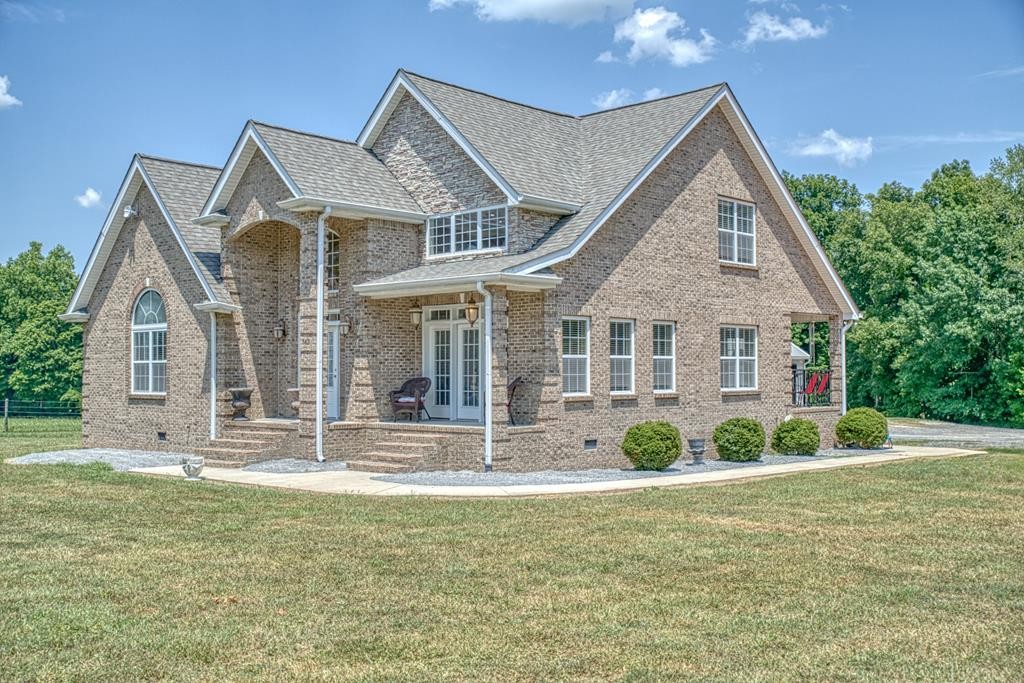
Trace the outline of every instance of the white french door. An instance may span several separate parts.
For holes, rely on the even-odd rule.
[[[326,383],[327,419],[332,420],[340,419],[340,345],[339,324],[329,321],[327,331],[327,362]]]
[[[480,326],[471,326],[456,315],[446,316],[442,319],[425,322],[423,335],[424,351],[424,372],[431,380],[431,387],[426,403],[429,414],[434,418],[479,421],[482,417],[482,334]]]

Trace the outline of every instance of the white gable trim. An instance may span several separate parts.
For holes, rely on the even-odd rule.
[[[71,319],[80,318],[80,310],[86,307],[116,241],[124,222],[123,211],[125,198],[134,195],[144,183],[154,198],[164,219],[201,285],[205,294],[209,300],[215,302],[217,298],[199,268],[198,263],[189,249],[138,155],[133,159],[109,212],[88,260],[71,301],[64,315]]]
[[[244,128],[201,213],[199,219],[203,220],[226,206],[231,195],[253,155],[257,149],[267,158],[276,172],[294,197],[300,197],[302,192],[256,129],[252,121],[248,121]]]
[[[746,146],[752,147],[756,154],[750,154],[763,178],[787,214],[819,273],[831,290],[836,301],[844,311],[844,318],[854,320],[861,318],[860,311],[828,259],[815,235],[786,187],[784,182],[729,88],[725,84],[698,112],[658,153],[616,198],[598,216],[571,245],[511,269],[515,273],[528,274],[566,260],[577,254],[593,235],[700,122],[720,103],[725,104],[726,115],[734,126],[738,123],[745,135],[739,136]]]
[[[445,131],[504,193],[512,204],[518,204],[521,196],[476,149],[454,125],[448,118],[443,115],[422,91],[413,84],[403,71],[399,70],[361,131],[357,139],[358,144],[367,149],[372,147],[404,91],[413,96],[417,101]]]

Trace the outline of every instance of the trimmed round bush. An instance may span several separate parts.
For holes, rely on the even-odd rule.
[[[820,445],[820,436],[817,424],[808,419],[796,418],[781,423],[777,426],[772,435],[771,444],[772,449],[777,453],[785,455],[815,455]]]
[[[850,409],[838,422],[836,428],[836,438],[842,445],[856,445],[862,448],[877,448],[887,441],[888,427],[886,417],[874,409],[865,407]]]
[[[682,447],[679,429],[665,421],[647,421],[635,425],[628,429],[621,447],[624,454],[633,464],[636,470],[663,470],[679,458]]]
[[[754,419],[737,417],[727,420],[716,427],[713,434],[713,440],[720,458],[728,461],[741,462],[758,460],[763,452],[766,444],[766,438],[763,426]]]

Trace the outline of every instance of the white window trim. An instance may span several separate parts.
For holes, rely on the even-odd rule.
[[[718,196],[715,205],[715,223],[717,230],[716,234],[723,231],[718,225],[718,202],[727,202],[737,205],[742,205],[751,207],[752,211],[752,216],[753,260],[749,263],[737,260],[721,259],[720,248],[716,246],[719,250],[719,262],[726,264],[750,268],[757,266],[757,208],[755,203],[748,202],[724,196]],[[731,231],[734,238],[734,252],[738,257],[738,234],[747,234],[738,232],[738,217],[734,208],[733,216],[734,220],[734,224]]]
[[[664,389],[653,389],[655,394],[668,394],[676,392],[676,337],[677,327],[675,321],[669,321],[655,320],[652,324],[652,387],[655,381],[654,374],[654,360],[669,358],[671,361],[671,384],[670,388]],[[659,356],[653,354],[653,342],[654,326],[669,326],[671,329],[671,356]]]
[[[509,237],[509,213],[507,204],[501,204],[471,209],[431,215],[425,223],[424,258],[428,260],[433,260],[449,258],[467,255],[478,255],[506,253],[508,249]],[[504,210],[505,223],[504,246],[483,248],[478,247],[483,243],[482,229],[483,212],[490,211],[500,209]],[[476,237],[477,249],[459,251],[455,251],[455,216],[476,213]],[[449,252],[431,254],[431,222],[441,218],[448,218],[449,236]]]
[[[130,364],[130,396],[166,396],[167,376],[166,372],[167,364],[167,323],[138,324],[134,323],[135,313],[142,298],[147,292],[153,291],[160,297],[164,307],[165,318],[166,320],[166,303],[161,294],[152,288],[143,290],[136,298],[131,313],[130,335],[131,339]],[[152,361],[152,332],[164,332],[164,361]],[[136,361],[136,335],[139,331],[147,333],[149,361]],[[148,368],[148,390],[138,390],[135,385],[135,367],[139,364],[145,364]],[[166,370],[164,375],[165,391],[153,391],[153,369],[155,364],[162,364]]]
[[[611,318],[609,321],[609,342],[611,338],[611,325],[614,323],[628,323],[630,326],[630,349],[631,353],[629,356],[621,355],[612,355],[609,348],[609,382],[611,382],[611,375],[610,368],[612,359],[622,359],[629,358],[630,362],[630,387],[625,390],[609,390],[610,395],[631,395],[635,394],[636,379],[636,320],[628,319]]]
[[[757,326],[743,325],[721,325],[719,330],[729,329],[733,329],[737,330],[737,355],[732,357],[722,356],[720,350],[720,362],[719,366],[720,382],[720,391],[723,393],[733,393],[754,392],[759,391],[759,334]],[[739,340],[738,331],[742,329],[750,329],[754,331],[754,378],[755,382],[753,387],[739,387],[739,359],[750,359],[746,356],[739,356]],[[730,359],[735,361],[735,372],[737,387],[721,387],[721,360]]]
[[[559,323],[561,332],[562,321],[569,320],[581,321],[585,323],[586,341],[586,351],[584,355],[571,354],[567,356],[563,350],[561,357],[563,361],[559,366],[564,373],[564,358],[582,358],[586,361],[585,388],[583,392],[568,392],[564,391],[564,379],[562,382],[562,396],[569,397],[590,396],[591,384],[591,321],[589,317],[579,316],[561,316]]]
[[[327,290],[330,295],[339,291],[339,286],[332,288],[330,272],[328,264],[330,260],[329,257],[330,253],[326,246],[329,241],[329,236],[332,235],[337,239],[338,250],[337,251],[337,259],[333,265],[337,270],[337,275],[333,284],[340,286],[341,254],[341,237],[340,233],[332,229],[326,228],[327,237],[325,240],[325,253],[324,257],[325,281],[327,284]]]

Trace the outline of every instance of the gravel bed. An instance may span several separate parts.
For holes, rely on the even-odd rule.
[[[175,453],[103,448],[87,448],[30,454],[8,459],[7,463],[18,464],[69,464],[80,465],[98,462],[108,463],[114,470],[125,471],[136,468],[180,465],[185,454]]]
[[[571,471],[550,470],[521,473],[486,473],[470,471],[453,471],[419,472],[375,476],[374,480],[400,484],[446,486],[498,486],[568,484],[654,478],[691,474],[741,468],[753,468],[781,464],[819,460],[881,452],[877,450],[843,449],[831,449],[814,456],[785,456],[764,454],[760,461],[746,462],[730,462],[719,460],[707,460],[701,465],[688,465],[689,457],[685,458],[686,462],[674,464],[664,471],[657,472],[626,469],[594,469]]]
[[[314,460],[310,460],[291,458],[282,458],[254,463],[241,468],[245,471],[268,473],[308,473],[346,470],[346,463],[337,461],[328,461],[321,463]]]

